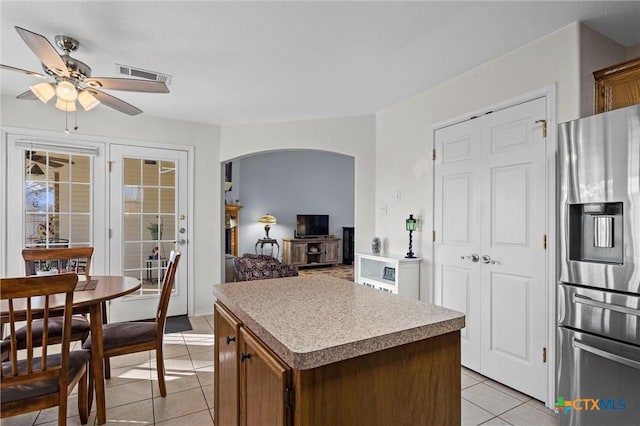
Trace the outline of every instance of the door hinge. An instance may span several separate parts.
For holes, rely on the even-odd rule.
[[[296,387],[292,386],[285,389],[285,391],[286,397],[285,395],[287,407],[293,411],[293,410],[295,406],[295,388]]]
[[[547,361],[547,348],[545,347],[543,347],[542,352],[542,359],[543,363],[546,363]]]
[[[436,231],[434,231],[436,230],[432,231],[432,241],[435,242],[436,240]]]
[[[107,161],[108,165],[108,171],[111,172],[112,170],[112,165],[113,161]]]
[[[436,149],[433,149],[432,152],[432,160],[434,160],[435,162],[436,158]]]
[[[543,137],[546,138],[547,136],[547,120],[545,119],[535,120],[535,124],[542,123],[543,127]]]
[[[108,231],[108,238],[111,239],[112,237],[112,232],[111,227]]]
[[[546,233],[543,237],[543,247],[546,251],[547,247],[547,237]]]

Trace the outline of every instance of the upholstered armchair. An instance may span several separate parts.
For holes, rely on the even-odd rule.
[[[296,266],[282,263],[278,260],[269,255],[245,254],[241,257],[234,258],[235,281],[245,281],[266,279],[298,276],[298,269]]]

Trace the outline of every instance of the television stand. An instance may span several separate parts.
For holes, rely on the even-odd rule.
[[[291,264],[300,267],[322,265],[334,265],[339,263],[339,238],[330,236],[328,237],[302,238],[287,238],[283,239],[283,263]]]

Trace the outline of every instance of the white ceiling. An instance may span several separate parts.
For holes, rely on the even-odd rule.
[[[123,64],[172,75],[169,94],[142,94],[126,92],[109,92],[144,110],[145,114],[206,123],[231,124],[370,114],[430,88],[476,66],[576,21],[582,21],[624,46],[640,44],[640,2],[586,1],[510,2],[328,2],[102,1],[1,1],[0,8],[0,63],[41,72],[40,63],[12,27],[19,26],[43,35],[52,42],[56,34],[70,35],[80,41],[80,49],[71,55],[93,67],[93,76],[117,77],[115,63]],[[2,93],[16,96],[38,80],[27,75],[3,70],[0,74]]]

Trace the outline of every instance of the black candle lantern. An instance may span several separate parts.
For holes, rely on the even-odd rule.
[[[409,231],[409,250],[406,255],[405,258],[415,258],[415,256],[412,250],[412,232],[416,229],[416,225],[417,221],[416,220],[413,216],[411,213],[408,219],[406,219],[406,230]]]

